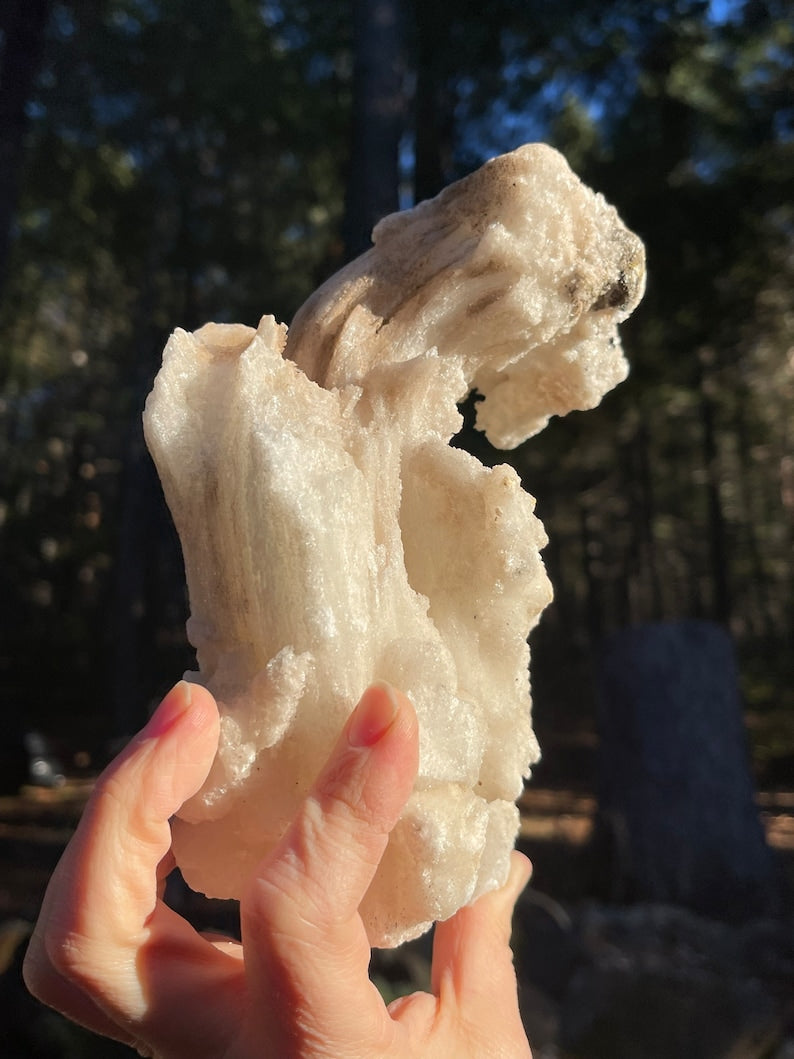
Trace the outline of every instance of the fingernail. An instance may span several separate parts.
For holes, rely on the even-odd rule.
[[[528,884],[532,875],[533,867],[528,858],[517,851],[512,851],[509,872],[505,887],[515,902]]]
[[[371,747],[380,740],[392,724],[397,714],[398,706],[395,690],[385,682],[378,682],[367,688],[348,722],[347,736],[349,744],[357,749]]]
[[[177,723],[190,707],[192,699],[192,690],[189,682],[181,680],[166,695],[143,730],[142,735],[147,738],[157,738],[162,736],[167,732]]]

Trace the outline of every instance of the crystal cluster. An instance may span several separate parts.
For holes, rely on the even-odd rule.
[[[214,324],[172,335],[144,415],[147,440],[181,539],[190,598],[189,637],[197,652],[200,680],[216,695],[222,712],[220,747],[207,782],[173,822],[175,855],[189,884],[213,897],[238,897],[257,860],[280,838],[361,693],[373,679],[386,679],[410,695],[420,720],[420,764],[415,786],[361,910],[373,945],[396,946],[504,880],[519,821],[514,801],[538,752],[530,721],[527,635],[552,595],[540,556],[546,537],[515,472],[505,465],[489,469],[448,443],[461,424],[457,404],[474,388],[482,395],[477,424],[495,445],[508,449],[540,430],[551,416],[593,406],[627,373],[616,328],[638,302],[645,284],[643,247],[604,200],[581,184],[558,153],[542,145],[531,145],[499,158],[415,209],[387,217],[374,229],[373,248],[327,282],[303,306],[289,329],[266,316],[257,327]]]

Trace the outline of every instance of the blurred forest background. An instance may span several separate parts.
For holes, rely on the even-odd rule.
[[[318,283],[362,248],[377,217],[435,193],[491,156],[536,139],[561,148],[577,173],[609,199],[648,246],[649,293],[623,333],[632,376],[596,410],[559,420],[512,454],[477,449],[490,463],[510,459],[534,496],[551,540],[545,554],[557,596],[533,638],[540,733],[592,723],[588,662],[604,636],[632,621],[705,616],[728,626],[737,644],[759,771],[772,776],[794,752],[794,418],[794,20],[787,0],[352,0],[5,0],[0,9],[0,695],[4,712],[84,744],[135,730],[152,699],[190,666],[181,557],[141,436],[140,413],[169,330],[215,320],[255,323],[267,311],[286,321]]]
[[[84,1039],[33,1002],[20,982],[19,964],[46,879],[77,818],[97,766],[194,659],[184,632],[187,604],[179,546],[142,438],[141,412],[170,330],[216,320],[256,324],[264,312],[286,321],[319,283],[366,246],[378,218],[434,194],[490,157],[536,139],[558,146],[582,179],[606,196],[647,245],[647,297],[622,331],[632,375],[595,410],[566,416],[512,453],[495,452],[471,427],[472,400],[459,442],[488,463],[510,461],[537,502],[550,539],[545,555],[556,597],[532,635],[535,718],[546,757],[524,802],[521,841],[535,862],[535,880],[516,913],[514,937],[522,1010],[537,1059],[771,1059],[794,1055],[794,921],[775,918],[781,907],[756,808],[794,880],[794,116],[794,17],[789,0],[7,0],[0,0],[0,704],[5,748],[22,727],[46,731],[74,773],[63,790],[3,799],[0,842],[0,1051],[12,1058],[121,1055],[108,1042]],[[742,771],[745,743],[719,696],[698,721],[686,679],[673,721],[647,697],[638,768],[648,770],[650,795],[607,755],[596,768],[595,674],[609,636],[638,622],[704,618],[728,630],[736,646],[759,797]],[[614,776],[658,858],[646,875],[705,876],[705,902],[663,907],[671,892],[625,909],[603,865],[643,846],[589,851],[596,774]],[[718,889],[735,862],[734,891],[756,870],[766,905],[746,901],[735,924],[716,924]],[[387,995],[397,981],[423,985],[427,961],[398,951],[373,961],[373,974]],[[701,667],[718,673],[715,685],[733,683],[730,658],[716,651]],[[617,709],[600,747],[626,748],[613,734],[627,714]],[[178,890],[185,914],[207,915]]]

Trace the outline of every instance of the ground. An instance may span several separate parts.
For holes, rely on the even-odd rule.
[[[521,800],[522,821],[519,845],[534,861],[534,881],[517,912],[515,945],[524,1014],[537,1059],[596,1059],[605,1053],[616,1059],[650,1059],[648,1045],[621,1044],[622,1037],[641,1031],[618,1027],[614,1016],[594,1008],[588,997],[595,995],[623,1011],[641,1006],[646,1025],[656,1004],[661,1025],[687,1042],[697,1035],[697,1049],[670,1043],[685,1059],[709,1059],[723,1055],[746,1059],[787,1056],[794,1040],[794,999],[781,984],[794,957],[794,904],[780,926],[757,922],[739,933],[672,909],[613,910],[593,903],[589,842],[596,808],[589,767],[576,768],[574,781],[541,770]],[[0,1052],[8,1059],[65,1059],[133,1054],[106,1044],[102,1045],[62,1024],[24,995],[19,980],[20,957],[51,872],[80,815],[93,781],[84,775],[55,790],[26,787],[16,796],[0,798],[0,971]],[[770,845],[778,852],[789,882],[789,895],[794,894],[794,787],[760,790],[757,803]],[[429,944],[421,942],[412,949],[375,957],[373,969],[379,985],[388,996],[422,984],[428,967]],[[553,756],[584,762],[594,749],[586,740]],[[199,916],[230,919],[223,902],[188,907]],[[714,1029],[733,1034],[733,1050],[725,1050],[708,1035]],[[719,961],[732,952],[730,978],[720,978]],[[33,1043],[14,1029],[19,1021],[36,1030]],[[622,999],[628,987],[639,992],[628,1006]],[[737,1023],[727,1028],[726,1017],[736,1012]],[[701,990],[703,1000],[693,1001],[693,989]],[[175,890],[176,899],[185,903],[185,891]]]

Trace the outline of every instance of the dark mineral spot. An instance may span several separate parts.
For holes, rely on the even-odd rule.
[[[616,282],[605,290],[593,304],[590,309],[593,311],[599,311],[610,308],[619,308],[626,305],[630,294],[625,274],[621,271]]]

